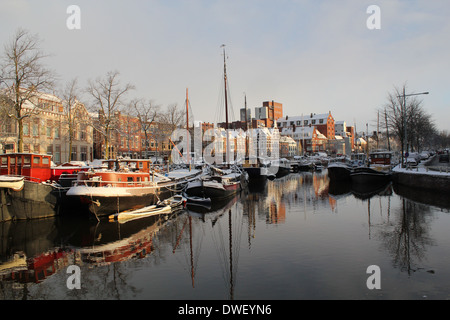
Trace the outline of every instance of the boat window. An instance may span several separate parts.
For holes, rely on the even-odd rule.
[[[25,156],[27,157],[24,157],[24,164],[30,164],[31,160],[29,156]]]
[[[1,160],[2,165],[6,165],[7,163],[7,157],[2,157],[2,162]]]
[[[18,157],[18,158],[17,161],[18,159],[18,164],[22,164],[22,157]]]
[[[43,164],[48,165],[49,163],[49,158],[43,158]]]
[[[143,167],[143,162],[139,162],[139,168],[142,169]]]
[[[40,164],[40,157],[34,157],[33,160],[33,164]]]
[[[11,157],[10,160],[10,164],[13,165],[16,163],[16,159],[13,157]]]
[[[137,177],[137,182],[141,182],[141,177]]]
[[[127,182],[133,182],[133,177],[127,177]]]

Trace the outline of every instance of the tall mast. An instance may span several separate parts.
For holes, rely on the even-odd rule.
[[[188,92],[188,88],[186,88],[186,120],[187,140],[187,158],[189,166],[189,172],[191,169],[190,153],[189,136],[189,108],[188,110],[189,103]]]
[[[226,59],[225,46],[223,43],[222,48],[223,46],[224,64],[224,84],[225,104],[225,114],[226,120],[225,124],[226,136],[226,162],[229,167],[230,161],[229,163],[230,149],[229,139],[228,120],[228,108],[227,95],[228,97],[227,90],[227,84],[226,63]]]
[[[248,132],[248,125],[247,110],[247,106],[246,93],[245,96],[245,135],[245,157],[246,159],[249,155],[248,148],[248,139],[249,141]]]
[[[247,132],[248,128],[247,111],[247,105],[246,94],[245,97],[245,129]]]

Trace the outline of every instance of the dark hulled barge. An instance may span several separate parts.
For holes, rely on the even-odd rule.
[[[70,208],[71,204],[65,199],[68,188],[65,188],[58,184],[61,173],[51,168],[51,155],[23,153],[0,154],[0,221],[33,219],[54,216]],[[80,167],[76,171],[85,169]],[[21,183],[20,187],[16,186]]]

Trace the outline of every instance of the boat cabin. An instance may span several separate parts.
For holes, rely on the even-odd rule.
[[[391,165],[392,156],[392,152],[386,151],[376,151],[378,152],[374,152],[370,153],[370,164],[373,165]]]
[[[77,173],[81,171],[86,171],[90,168],[88,167],[78,163],[67,162],[58,166],[52,167],[51,170],[51,180],[55,181],[59,181],[62,179],[72,179],[76,178]]]
[[[74,185],[81,185],[97,187],[138,187],[149,186],[152,180],[152,178],[149,173],[143,172],[127,172],[105,171],[91,172],[93,171],[82,171],[78,173],[77,179],[74,183]]]
[[[24,153],[9,153],[9,154],[0,154],[0,175],[11,175],[24,176],[26,180],[38,182],[46,181],[51,179],[51,155]]]
[[[102,164],[106,164],[108,170],[123,170],[127,169],[130,171],[136,171],[149,172],[150,170],[151,164],[151,160],[147,159],[113,159],[109,160],[104,160]]]

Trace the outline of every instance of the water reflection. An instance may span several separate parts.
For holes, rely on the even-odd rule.
[[[431,235],[429,226],[432,219],[433,215],[429,207],[425,205],[404,199],[402,199],[400,207],[396,208],[393,221],[381,228],[379,233],[384,247],[391,256],[394,267],[406,272],[410,275],[413,272],[423,269],[422,264],[426,258],[426,249],[437,244]],[[433,269],[428,271],[434,273]]]
[[[0,226],[0,299],[82,299],[167,298],[172,299],[217,298],[220,292],[225,292],[225,299],[240,298],[244,292],[248,292],[246,297],[255,299],[264,298],[279,299],[277,295],[266,297],[267,292],[259,289],[263,284],[257,275],[281,264],[284,272],[274,272],[263,279],[273,287],[283,287],[287,298],[308,298],[308,291],[300,294],[298,288],[289,289],[292,279],[303,278],[312,270],[327,270],[328,265],[319,265],[320,253],[341,261],[343,269],[333,270],[343,274],[350,273],[348,266],[364,259],[360,251],[348,252],[348,248],[355,246],[354,241],[369,245],[374,242],[382,249],[380,254],[392,263],[393,269],[411,275],[418,271],[424,271],[428,274],[436,274],[436,266],[427,263],[430,248],[438,245],[437,235],[432,228],[439,212],[449,212],[442,197],[423,199],[419,193],[390,184],[362,188],[346,183],[330,183],[326,171],[319,173],[301,172],[270,181],[257,190],[253,189],[221,202],[214,202],[209,209],[193,208],[170,215],[164,215],[137,220],[124,224],[82,219],[54,218],[32,221],[3,222]],[[66,270],[71,263],[83,267],[83,290],[69,291],[65,288]],[[291,232],[304,226],[299,218],[316,222],[307,224],[311,232]],[[331,298],[329,284],[321,283],[324,291],[317,293],[319,297]],[[382,270],[396,286],[396,273],[390,270]],[[264,269],[256,257],[263,245]],[[316,243],[330,243],[329,248],[317,250]],[[349,234],[356,234],[349,243],[345,236]],[[220,272],[222,282],[216,281],[216,272]],[[346,288],[341,288],[340,297],[345,297]],[[450,246],[446,238],[440,242]],[[159,277],[166,279],[164,283],[157,281]],[[305,254],[316,259],[304,259]],[[296,266],[287,273],[290,264]],[[259,280],[254,282],[248,282],[253,277]],[[240,282],[246,282],[246,287],[240,286]],[[353,223],[362,219],[363,224]]]

